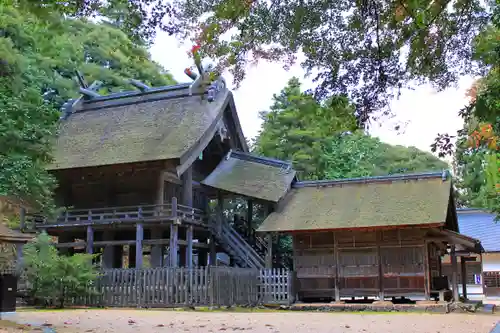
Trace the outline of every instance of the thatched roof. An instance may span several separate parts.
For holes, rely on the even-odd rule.
[[[322,181],[300,182],[294,184],[293,188],[278,207],[276,212],[272,213],[263,223],[257,231],[261,232],[275,232],[342,229],[370,228],[377,227],[394,227],[443,224],[447,221],[449,204],[452,204],[451,180],[447,173],[429,173],[399,176],[373,177],[332,181]]]
[[[64,169],[172,159],[179,159],[181,164],[193,154],[199,154],[216,132],[225,112],[233,121],[240,137],[235,139],[246,147],[234,107],[232,93],[224,88],[213,102],[210,102],[200,94],[189,95],[189,84],[158,88],[147,91],[129,92],[107,96],[95,97],[83,102],[77,110],[61,121],[60,132],[55,147],[54,155],[55,161],[48,169]]]
[[[292,167],[291,163],[240,152],[230,152],[227,156],[207,178],[201,182],[202,184],[222,190],[239,194],[245,196],[273,202],[277,202],[286,194],[295,178],[296,172]]]

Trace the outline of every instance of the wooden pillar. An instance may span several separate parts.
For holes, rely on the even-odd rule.
[[[461,263],[461,275],[462,291],[462,295],[464,299],[467,299],[467,273],[466,268],[467,258],[466,258],[462,256],[460,259]]]
[[[163,245],[157,244],[155,244],[151,246],[151,251],[150,258],[151,262],[151,267],[162,267],[163,263],[162,264],[163,254]],[[160,227],[156,227],[151,230],[151,239],[161,239],[162,237],[163,231]]]
[[[136,253],[135,258],[136,256],[136,262],[135,267],[141,269],[143,266],[143,243],[144,235],[143,224],[139,222],[136,226],[136,244],[135,249]]]
[[[253,217],[253,200],[249,199],[247,201],[247,236],[249,237],[253,236],[253,225],[252,221]]]
[[[156,209],[158,215],[162,215],[162,210],[164,203],[165,184],[164,179],[164,172],[162,169],[158,178],[157,190],[156,197],[156,205],[159,205]]]
[[[265,258],[265,267],[270,269],[271,268],[273,267],[273,256],[272,252],[273,242],[273,238],[271,233],[269,233],[266,235],[267,245],[267,252]]]
[[[114,264],[115,246],[111,245],[105,245],[103,253],[103,264],[104,268],[113,268]],[[103,234],[103,240],[106,241],[110,241],[114,240],[114,231],[110,230],[105,230]]]
[[[215,236],[213,235],[212,234],[209,240],[209,263],[210,266],[216,266],[217,264],[217,253]]]
[[[376,232],[377,250],[378,274],[378,287],[379,291],[378,293],[379,299],[380,301],[384,301],[385,297],[384,292],[384,282],[383,265],[382,256],[381,245],[380,247],[382,240],[382,233],[378,231]]]
[[[220,235],[222,231],[222,225],[224,216],[223,215],[224,211],[224,207],[223,196],[221,191],[217,191],[217,199],[216,218],[216,235]]]
[[[459,301],[458,285],[457,272],[458,268],[456,252],[455,245],[451,245],[450,256],[452,273],[451,282],[454,301],[457,302]]]
[[[338,240],[334,232],[333,236],[334,238],[334,246],[335,266],[335,300],[336,302],[340,302],[340,255],[338,247]]]
[[[88,225],[90,226],[87,226],[87,233],[86,252],[89,254],[93,254],[93,248],[94,236],[94,232],[92,226]]]
[[[182,181],[182,185],[183,193],[182,204],[189,207],[192,207],[193,203],[193,189],[192,185],[193,181],[192,172],[192,166],[191,166],[181,175]]]
[[[170,246],[169,251],[170,251],[169,255],[170,259],[170,266],[173,267],[178,267],[178,225],[174,224],[170,224]]]
[[[187,242],[185,254],[186,267],[191,268],[193,267],[193,226],[188,226],[186,232],[186,244]]]

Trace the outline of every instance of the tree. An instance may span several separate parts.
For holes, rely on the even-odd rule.
[[[95,80],[103,81],[103,85],[99,93],[104,94],[115,91],[135,89],[126,81],[132,77],[152,85],[166,85],[174,82],[171,75],[151,60],[146,48],[134,44],[122,31],[105,24],[96,24],[84,20],[63,18],[60,14],[46,12],[43,20],[29,12],[23,12],[12,6],[2,3],[0,7],[0,195],[14,195],[22,198],[35,208],[49,210],[53,208],[52,194],[56,183],[44,168],[51,161],[52,145],[56,133],[60,107],[67,99],[78,97],[78,87],[74,79],[75,70],[79,70],[90,84]]]
[[[22,12],[28,12],[37,16],[38,18],[51,20],[54,14],[72,18],[94,18],[99,17],[107,23],[120,29],[124,32],[136,43],[148,43],[152,41],[158,28],[168,32],[172,34],[177,31],[176,26],[169,19],[175,12],[171,2],[166,0],[87,0],[83,1],[79,0],[60,1],[56,0],[33,1],[27,0],[4,0],[3,2],[11,6],[14,6]]]
[[[307,180],[328,179],[333,179],[425,171],[439,171],[448,168],[447,164],[429,153],[421,151],[413,147],[391,146],[356,129],[356,122],[352,105],[344,98],[330,98],[324,103],[319,103],[308,94],[301,92],[299,80],[294,77],[280,94],[274,96],[274,102],[268,113],[262,113],[264,120],[260,134],[256,140],[253,148],[256,153],[266,156],[287,160],[291,160],[301,179]]]
[[[384,107],[389,99],[410,83],[431,82],[442,89],[456,80],[461,74],[474,72],[473,61],[473,42],[477,34],[488,26],[492,17],[491,9],[479,0],[399,1],[370,0],[366,1],[312,1],[204,0],[192,1],[179,1],[177,15],[179,29],[187,33],[195,31],[197,40],[205,55],[217,59],[221,68],[231,68],[237,82],[243,80],[247,63],[260,59],[283,62],[289,66],[296,58],[296,53],[301,51],[306,59],[303,64],[307,71],[317,71],[317,97],[324,98],[333,94],[347,94],[356,106],[359,118],[365,123],[371,113]]]
[[[285,160],[292,160],[296,169],[304,179],[321,179],[324,172],[319,170],[322,166],[320,159],[322,155],[322,140],[345,131],[354,131],[357,127],[353,106],[343,97],[337,97],[329,99],[322,103],[317,102],[312,95],[302,92],[300,88],[300,81],[293,77],[279,95],[274,95],[273,102],[269,112],[262,112],[261,117],[263,121],[262,129],[254,144],[254,151],[258,154]]]
[[[96,266],[92,264],[92,260],[95,256],[87,254],[77,254],[70,256],[59,255],[57,249],[50,243],[51,239],[46,233],[41,233],[33,243],[27,244],[24,248],[24,268],[26,273],[29,297],[36,302],[41,302],[45,305],[56,305],[61,308],[65,307],[65,302],[75,297],[82,297],[92,294],[92,287],[98,277],[98,271]]]

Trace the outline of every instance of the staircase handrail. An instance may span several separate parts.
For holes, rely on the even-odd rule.
[[[222,226],[223,232],[235,240],[236,247],[241,247],[241,245],[245,246],[246,250],[242,252],[242,256],[253,261],[255,267],[264,267],[265,261],[241,235],[232,227],[225,220]],[[242,251],[238,251],[241,253]]]

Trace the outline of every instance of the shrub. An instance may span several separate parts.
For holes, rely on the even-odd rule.
[[[82,254],[76,254],[72,256],[60,255],[55,247],[51,243],[51,239],[45,232],[38,236],[34,242],[27,244],[24,248],[24,267],[27,281],[28,295],[36,304],[49,305],[54,305],[63,308],[68,301],[74,298],[78,298],[88,296],[95,293],[94,286],[99,274],[97,267],[91,262],[96,255]]]

